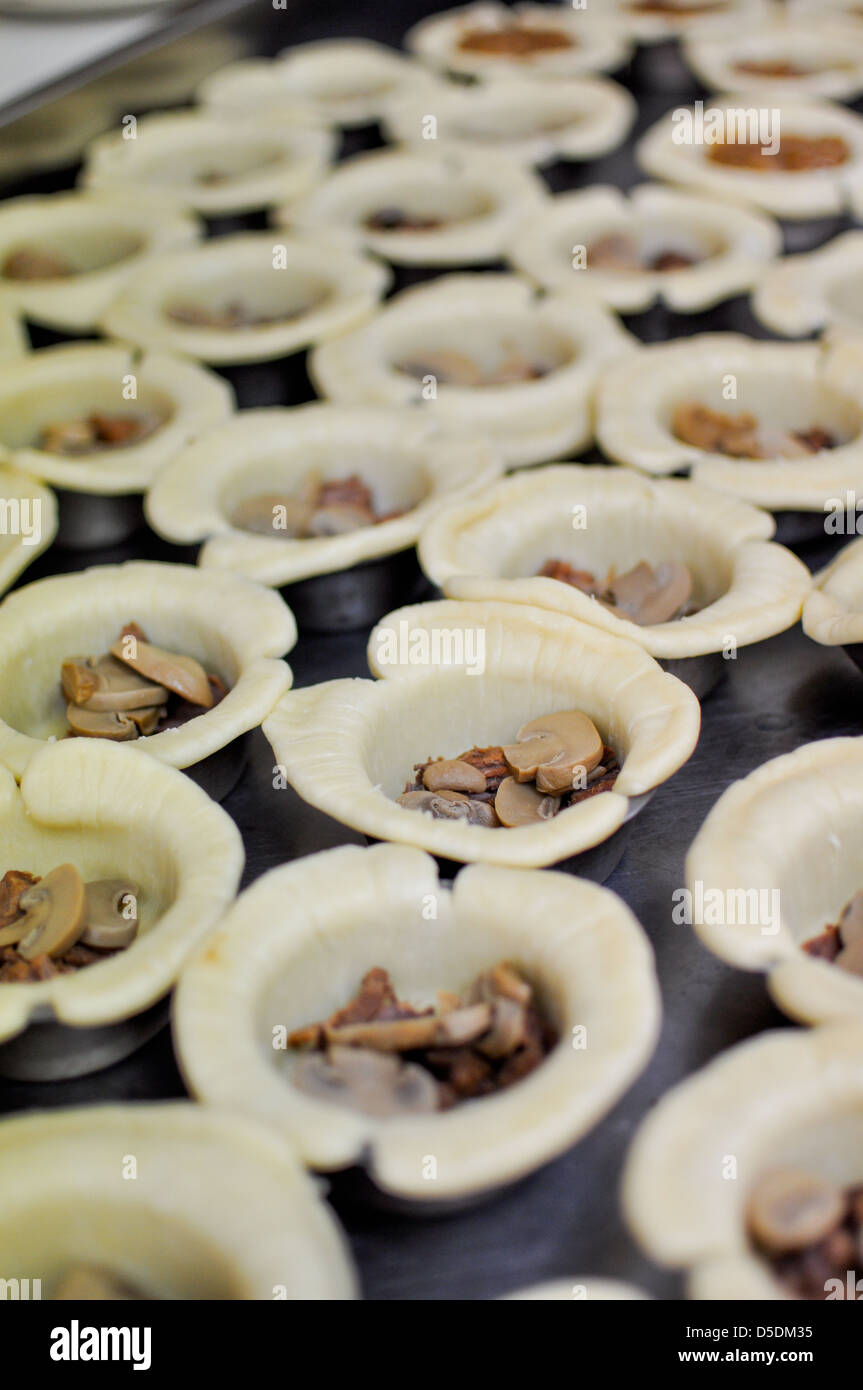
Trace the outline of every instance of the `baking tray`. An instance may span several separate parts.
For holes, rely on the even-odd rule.
[[[654,943],[663,996],[664,1022],[658,1049],[643,1076],[601,1124],[568,1153],[486,1205],[454,1217],[418,1220],[392,1216],[362,1205],[336,1181],[331,1197],[350,1238],[365,1298],[403,1300],[492,1299],[521,1286],[557,1277],[600,1275],[630,1280],[659,1298],[681,1298],[681,1281],[644,1260],[624,1229],[618,1207],[619,1177],[629,1141],[648,1108],[673,1085],[728,1047],[766,1028],[789,1026],[768,999],[762,978],[734,970],[707,953],[689,928],[671,923],[672,892],[684,884],[684,857],[694,833],[724,788],[764,762],[816,738],[863,734],[863,677],[843,652],[816,646],[796,628],[767,642],[741,650],[704,706],[702,739],[688,764],[659,789],[636,820],[622,860],[607,883],[630,905]],[[260,731],[254,732],[246,773],[223,804],[243,833],[248,856],[244,884],[280,863],[343,843],[364,843],[364,839],[302,802],[291,789],[274,789],[274,756]],[[239,27],[257,53],[273,53],[291,43],[336,36],[364,36],[396,45],[411,23],[441,7],[415,0],[320,3],[277,13],[263,0],[242,13]],[[43,1085],[0,1081],[0,1112],[184,1095],[167,1029],[138,1053],[96,1076]],[[664,110],[702,95],[697,88],[650,90],[649,71],[642,56],[619,76],[636,93],[641,107],[636,133],[620,152],[587,165],[552,168],[548,179],[557,190],[600,181],[628,187],[640,179],[632,156],[633,139]],[[298,687],[341,676],[364,675],[367,632],[330,636],[302,635],[290,658]],[[170,546],[145,531],[125,546],[85,555],[51,549],[29,569],[22,582],[91,564],[134,558],[192,561],[195,551]],[[657,310],[626,320],[645,341],[721,327],[765,336],[742,299],[686,320]],[[825,538],[797,551],[813,569],[829,561],[843,541]],[[259,404],[253,373],[240,404]],[[299,403],[301,393],[280,403]]]

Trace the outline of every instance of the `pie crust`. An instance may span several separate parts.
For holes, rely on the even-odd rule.
[[[197,95],[205,104],[225,110],[275,108],[287,101],[305,104],[328,123],[353,128],[377,122],[389,98],[407,92],[433,94],[439,91],[443,83],[417,63],[396,50],[374,42],[355,38],[325,40],[296,45],[282,51],[275,60],[247,59],[222,68],[203,83]]]
[[[197,658],[207,670],[221,677],[230,689],[221,702],[183,725],[134,741],[155,758],[174,767],[187,768],[259,724],[291,684],[291,670],[281,658],[296,642],[296,626],[290,611],[279,595],[237,575],[176,564],[130,561],[120,565],[95,566],[81,572],[45,578],[13,592],[0,604],[0,762],[18,776],[48,740],[63,739],[68,730],[58,671],[64,657],[105,651],[126,623],[136,621],[157,645]]]
[[[603,8],[606,18],[622,27],[623,31],[641,44],[650,43],[680,36],[746,28],[760,20],[764,22],[776,12],[770,0],[703,0],[679,0],[680,15],[669,12],[676,0],[669,0],[669,8],[664,10],[658,6],[640,5],[637,0],[605,0]]]
[[[860,860],[863,843],[863,738],[834,738],[810,743],[770,761],[730,787],[712,809],[690,849],[686,867],[687,883],[696,905],[695,884],[701,882],[705,896],[694,929],[707,947],[732,966],[766,972],[769,991],[782,1010],[796,1019],[815,1024],[853,1015],[863,1019],[863,979],[836,965],[803,952],[803,943],[820,934],[829,923],[837,922],[842,908],[860,888]],[[775,895],[758,899],[759,911],[737,911],[736,888]],[[719,888],[727,897],[720,911],[706,892]],[[779,905],[778,921],[769,908]]]
[[[317,1185],[303,1172],[293,1151],[270,1129],[200,1106],[177,1100],[171,1103],[91,1106],[11,1117],[0,1130],[0,1261],[4,1268],[41,1271],[42,1296],[49,1299],[69,1268],[82,1263],[104,1269],[154,1298],[170,1300],[343,1300],[357,1297],[357,1282],[347,1244]],[[136,1159],[135,1180],[129,1182],[128,1157]]]
[[[33,352],[6,366],[0,379],[0,462],[61,487],[76,491],[114,495],[145,490],[162,467],[193,437],[230,414],[233,404],[232,390],[223,380],[195,364],[157,352],[142,357],[121,343],[70,343]],[[86,417],[94,410],[132,414],[152,409],[164,415],[165,423],[141,441],[110,450],[72,455],[53,453],[38,447],[40,431],[50,424]],[[124,389],[133,381],[137,396],[127,403],[124,399]]]
[[[604,77],[561,78],[547,83],[516,75],[499,77],[490,82],[471,85],[453,83],[426,94],[409,88],[403,95],[389,99],[381,123],[389,141],[423,151],[429,146],[476,155],[499,154],[524,164],[543,165],[558,160],[591,160],[617,149],[626,138],[636,118],[636,101],[624,87]]]
[[[328,238],[320,233],[304,238],[292,236],[275,241],[273,231],[220,237],[201,246],[154,258],[111,304],[102,318],[102,331],[147,347],[176,352],[211,363],[222,364],[271,360],[297,352],[312,343],[345,332],[369,315],[389,285],[390,273],[383,265],[348,248],[339,237]],[[234,328],[203,327],[171,320],[167,312],[173,305],[191,300],[217,311],[238,298],[261,315],[283,313],[282,319]],[[284,258],[284,267],[273,263]]]
[[[432,68],[482,78],[495,77],[501,73],[526,73],[540,78],[576,76],[616,70],[625,64],[631,53],[631,45],[621,34],[619,27],[600,24],[586,11],[564,5],[532,4],[505,5],[492,0],[481,1],[430,16],[413,26],[405,37],[405,45]],[[511,29],[552,31],[570,36],[571,45],[562,47],[540,47],[523,54],[504,53],[460,48],[461,40],[470,35]]]
[[[85,186],[129,196],[131,190],[147,199],[153,194],[174,199],[185,207],[210,216],[251,212],[306,193],[322,178],[334,154],[335,136],[321,124],[255,121],[210,111],[193,110],[152,114],[139,119],[135,140],[125,138],[125,131],[111,131],[91,144],[82,178]]]
[[[95,329],[96,322],[120,289],[137,274],[145,260],[155,254],[196,242],[201,234],[197,221],[167,202],[154,202],[151,196],[131,204],[127,195],[95,192],[74,192],[12,199],[0,204],[0,288],[5,300],[32,321],[69,333],[86,333]],[[29,245],[72,260],[82,268],[71,275],[45,279],[12,279],[1,272],[10,254]]]
[[[790,18],[733,33],[693,36],[684,42],[684,56],[687,64],[709,91],[753,91],[762,95],[768,88],[779,98],[829,98],[837,100],[852,100],[863,91],[863,46],[859,24],[843,21],[839,14],[824,13],[822,8],[817,26],[813,25],[812,16],[795,21]],[[765,73],[739,71],[739,63],[768,64],[779,62],[800,68],[800,72],[782,77]]]
[[[58,509],[54,493],[36,480],[16,470],[0,466],[0,594],[4,593],[27,567],[52,544],[58,528]],[[13,499],[19,499],[16,520]]]
[[[847,231],[810,253],[784,257],[766,270],[752,297],[752,308],[755,316],[773,332],[791,337],[807,336],[828,327],[863,336],[863,231]]]
[[[674,311],[688,313],[708,309],[723,300],[751,289],[765,271],[766,264],[782,252],[782,238],[779,228],[768,216],[721,201],[653,184],[638,184],[629,195],[608,184],[554,197],[522,221],[504,249],[515,268],[551,290],[562,290],[583,284],[609,306],[621,313],[641,312],[658,300]],[[604,237],[621,233],[633,239],[647,255],[673,249],[702,259],[681,269],[629,271],[590,267],[590,248]],[[576,247],[583,247],[587,258],[584,267],[574,268]]]
[[[527,1287],[504,1296],[503,1301],[600,1301],[645,1300],[651,1298],[635,1286],[620,1281],[597,1277],[574,1276],[549,1281]]]
[[[778,111],[781,134],[810,138],[837,136],[849,147],[849,159],[841,166],[791,172],[726,167],[709,158],[710,143],[674,143],[675,119],[682,107],[663,117],[645,132],[635,148],[639,166],[650,176],[712,194],[719,198],[747,203],[785,219],[802,220],[839,214],[856,205],[863,196],[863,116],[826,101],[794,99],[778,100],[775,89],[767,88],[722,96],[709,110]]]
[[[808,569],[785,548],[769,542],[775,526],[766,512],[682,479],[653,480],[613,466],[561,464],[532,469],[497,482],[478,495],[451,502],[429,522],[422,533],[419,551],[424,571],[451,599],[511,601],[566,614],[638,643],[656,658],[685,658],[725,649],[730,637],[737,646],[759,641],[796,623],[812,581]],[[655,565],[675,559],[684,563],[692,574],[698,611],[690,616],[646,627],[617,615],[577,587],[537,574],[548,558],[560,558],[603,577],[611,567],[622,573],[643,559]],[[586,519],[583,529],[574,529],[579,508]]]
[[[281,699],[262,727],[288,780],[305,800],[367,836],[420,847],[447,859],[530,868],[556,863],[606,840],[626,820],[630,798],[639,797],[671,776],[689,757],[698,739],[701,706],[687,685],[664,672],[642,648],[566,616],[521,604],[442,601],[401,608],[384,617],[371,634],[367,661],[379,680],[339,679],[295,691]],[[622,760],[614,790],[585,799],[541,824],[496,830],[428,816],[395,803],[415,762],[430,756],[457,756],[461,749],[495,743],[550,709],[578,709],[589,715]],[[410,664],[412,650],[435,652],[435,642],[442,656],[438,663]],[[396,640],[398,664],[381,664],[387,640]]]
[[[512,231],[526,214],[536,217],[541,202],[547,202],[547,189],[540,177],[508,160],[459,154],[384,149],[358,155],[342,164],[308,196],[277,209],[276,221],[311,234],[327,229],[339,229],[355,243],[395,264],[429,266],[473,265],[501,259]],[[439,223],[426,228],[380,229],[366,225],[374,214],[388,211],[427,218]]]
[[[43,875],[60,863],[72,862],[86,880],[128,874],[140,885],[139,932],[131,946],[92,966],[37,982],[0,983],[0,1040],[12,1039],[47,1010],[57,1021],[79,1028],[114,1024],[143,1011],[169,992],[183,963],[227,908],[237,891],[244,860],[241,837],[230,817],[191,780],[140,751],[101,740],[62,739],[35,752],[18,785],[8,767],[0,767],[0,822],[3,828],[4,865]]]
[[[276,868],[244,893],[185,972],[174,1005],[174,1037],[183,1072],[193,1093],[206,1102],[264,1119],[293,1141],[306,1165],[326,1172],[362,1164],[379,1190],[423,1208],[485,1196],[542,1165],[587,1134],[643,1069],[656,1044],[661,1004],[650,944],[630,910],[610,891],[571,876],[474,865],[462,871],[452,885],[439,882],[434,861],[416,849],[389,845],[365,849],[348,845]],[[501,959],[515,959],[536,988],[561,1040],[536,1070],[512,1087],[441,1113],[376,1119],[300,1092],[289,1083],[290,1052],[273,1052],[275,1027],[295,1028],[344,1004],[372,962],[389,970],[402,996],[423,1004],[439,989],[458,988]],[[575,1048],[571,1029],[586,1026],[591,1046]],[[429,1178],[429,1155],[436,1159],[436,1176]]]
[[[638,1130],[624,1170],[623,1203],[628,1224],[651,1258],[660,1265],[687,1269],[690,1298],[724,1300],[786,1300],[790,1296],[749,1243],[743,1222],[747,1192],[760,1173],[778,1165],[799,1166],[845,1185],[863,1180],[860,1137],[863,1120],[863,1073],[860,1066],[863,1024],[847,1022],[806,1030],[782,1030],[763,1033],[727,1051],[662,1097]],[[730,1160],[736,1161],[737,1179],[728,1178]]]
[[[485,441],[443,440],[436,420],[414,409],[391,410],[313,403],[293,408],[272,407],[242,412],[186,448],[161,472],[146,497],[146,515],[154,531],[177,544],[205,542],[198,564],[238,572],[257,582],[277,587],[314,575],[328,573],[414,546],[424,524],[449,497],[460,497],[493,483],[503,467],[494,450]],[[404,508],[402,515],[340,535],[302,539],[254,534],[235,528],[230,515],[239,502],[256,495],[298,493],[313,468],[325,479],[356,471],[371,488],[381,514]]]
[[[773,510],[823,511],[826,501],[852,488],[863,493],[863,412],[859,404],[859,384],[863,370],[863,343],[799,344],[761,342],[736,333],[703,334],[639,349],[603,372],[597,390],[597,439],[608,457],[656,475],[690,467],[695,481]],[[679,441],[670,431],[673,407],[691,401],[734,416],[751,411],[764,425],[786,429],[832,428],[844,443],[800,459],[750,459],[714,454]],[[736,377],[737,399],[723,397],[724,386],[732,388]]]
[[[572,295],[539,295],[523,280],[513,274],[451,274],[401,292],[365,324],[312,352],[308,369],[319,393],[343,404],[419,404],[437,413],[444,428],[467,435],[489,434],[510,465],[532,463],[584,449],[593,437],[592,394],[599,369],[635,341],[603,306],[585,294],[574,308]],[[442,383],[433,399],[423,381],[397,369],[395,364],[413,355],[422,362],[432,352],[467,353],[487,368],[494,368],[505,352],[517,350],[527,357],[547,358],[554,369],[542,378],[494,386],[464,387]]]
[[[863,536],[846,545],[832,563],[815,576],[814,585],[803,608],[803,629],[807,636],[824,646],[852,645],[863,641]]]

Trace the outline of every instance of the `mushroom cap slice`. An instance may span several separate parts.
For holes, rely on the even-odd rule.
[[[544,731],[511,745],[504,746],[503,751],[507,763],[513,775],[518,782],[528,782],[534,780],[540,767],[563,754],[566,749],[566,742],[551,732]]]
[[[607,586],[614,600],[614,607],[626,617],[642,626],[652,626],[670,621],[688,601],[692,592],[692,577],[686,565],[675,561],[662,562],[655,568],[643,561],[624,574],[612,577]]]
[[[73,733],[79,736],[101,738],[119,742],[138,738],[139,728],[133,717],[139,711],[93,711],[70,702],[67,706],[66,715],[67,721]]]
[[[408,1114],[427,1114],[439,1109],[440,1098],[438,1085],[431,1073],[416,1064],[403,1062],[396,1056],[362,1048],[334,1046],[327,1053],[317,1052],[305,1055],[298,1062],[293,1075],[294,1084],[307,1094],[334,1103],[348,1106],[365,1114],[380,1117]]]
[[[166,703],[168,699],[168,691],[162,686],[149,681],[111,655],[85,659],[73,658],[63,662],[61,668],[61,680],[64,694],[69,701],[95,711],[140,709]]]
[[[137,672],[194,704],[207,708],[213,705],[213,695],[205,670],[195,658],[173,653],[149,643],[136,639],[127,654],[127,639],[122,638],[111,645],[110,654]]]
[[[122,879],[89,881],[85,887],[85,916],[86,926],[81,938],[83,944],[100,949],[122,949],[129,946],[137,934],[138,926],[137,902],[140,890],[134,881]]]
[[[431,792],[440,792],[446,790],[468,793],[485,792],[487,784],[486,777],[480,768],[460,759],[439,759],[427,765],[423,774],[423,786]]]
[[[25,960],[32,960],[41,955],[58,956],[70,948],[80,937],[84,928],[86,898],[84,881],[74,866],[68,863],[59,866],[25,890],[18,902],[29,918],[32,910],[33,917],[26,933],[18,943],[18,952]]]
[[[519,745],[526,744],[528,749],[526,767],[533,765],[538,792],[559,795],[575,787],[576,774],[580,773],[584,776],[600,763],[604,747],[602,737],[588,716],[578,710],[558,712],[536,718],[523,725],[517,734],[517,743],[503,751],[509,763],[511,755],[519,766]],[[548,749],[546,757],[541,756],[545,745]],[[522,772],[526,764],[522,761]]]
[[[779,1253],[801,1249],[820,1241],[838,1225],[844,1215],[845,1199],[840,1188],[824,1178],[796,1168],[774,1169],[763,1175],[750,1193],[747,1208],[747,1217],[750,1230],[761,1245],[772,1252]]]
[[[520,783],[511,777],[502,780],[495,797],[494,809],[502,826],[513,827],[530,825],[550,819],[559,809],[559,798],[541,794],[530,782]]]

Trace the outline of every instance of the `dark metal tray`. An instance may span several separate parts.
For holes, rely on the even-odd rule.
[[[680,1298],[681,1283],[643,1260],[625,1230],[618,1211],[618,1177],[631,1136],[647,1109],[677,1081],[741,1039],[786,1022],[769,1001],[762,979],[731,969],[707,954],[688,927],[672,925],[672,892],[683,884],[684,855],[696,830],[723,789],[765,761],[819,737],[863,733],[861,674],[841,650],[825,650],[804,637],[800,628],[740,652],[705,705],[702,738],[692,758],[639,815],[621,862],[607,883],[629,904],[649,934],[656,952],[664,1002],[664,1024],[658,1050],[642,1078],[600,1125],[570,1152],[486,1206],[449,1218],[416,1220],[394,1217],[360,1205],[337,1183],[333,1199],[351,1240],[366,1297],[376,1299],[490,1299],[529,1283],[567,1275],[602,1275],[630,1280],[658,1297]],[[259,730],[253,735],[247,771],[224,804],[243,832],[248,856],[245,884],[277,864],[342,843],[365,841],[302,802],[291,789],[274,790],[273,754]],[[439,7],[417,0],[323,3],[278,13],[261,0],[242,15],[242,28],[258,52],[271,53],[293,42],[356,34],[395,44],[413,21]],[[166,1029],[140,1052],[102,1073],[75,1081],[39,1085],[0,1081],[0,1113],[110,1101],[156,1099],[184,1094]],[[297,687],[340,676],[365,674],[365,631],[333,636],[303,635],[290,658]],[[639,132],[665,109],[699,96],[698,88],[676,91],[668,86],[669,57],[643,50],[622,78],[640,98]],[[52,549],[27,572],[22,582],[72,568],[130,558],[194,560],[194,552],[170,547],[145,531],[121,548],[83,555]],[[687,320],[655,310],[627,321],[646,340],[724,327],[769,336],[755,325],[743,299]],[[630,143],[607,159],[548,171],[555,189],[601,181],[627,187],[638,180]],[[798,551],[813,569],[827,562],[842,542],[825,538]],[[252,373],[243,390],[242,405],[262,403]],[[305,396],[285,393],[281,403],[296,403]],[[351,136],[351,147],[372,136]],[[661,91],[651,85],[663,71]]]

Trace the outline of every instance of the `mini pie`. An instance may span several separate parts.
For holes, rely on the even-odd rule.
[[[84,90],[71,92],[31,112],[4,126],[2,144],[0,148],[0,183],[10,183],[46,170],[58,169],[76,163],[87,144],[110,126],[112,118],[109,104],[89,87]]]
[[[420,559],[425,571],[449,598],[473,601],[507,600],[563,613],[637,642],[656,658],[683,658],[723,649],[731,637],[737,646],[759,641],[796,623],[812,581],[808,569],[787,550],[769,542],[775,526],[767,513],[682,479],[655,481],[620,468],[564,464],[532,469],[495,483],[478,495],[451,502],[427,524],[420,539]],[[627,618],[625,611],[611,609],[572,583],[539,574],[549,561],[560,561],[601,578],[611,569],[620,574],[643,562],[658,567],[684,564],[692,581],[693,613],[648,624]],[[576,530],[577,512],[582,512],[585,524]]]
[[[356,1277],[344,1237],[317,1187],[302,1170],[293,1151],[270,1129],[200,1106],[179,1102],[90,1106],[10,1118],[0,1126],[0,1261],[4,1268],[39,1272],[42,1299],[245,1300],[345,1300],[357,1296]]]
[[[192,566],[132,561],[121,565],[93,567],[82,572],[41,579],[7,596],[0,608],[0,762],[19,776],[46,741],[64,738],[68,730],[65,698],[60,685],[61,662],[106,653],[126,624],[137,623],[156,647],[197,660],[228,688],[220,702],[178,728],[164,730],[136,742],[156,759],[175,767],[187,768],[260,723],[292,681],[289,667],[280,659],[296,642],[296,628],[291,612],[278,595],[237,575],[202,571]]]
[[[342,164],[311,194],[277,210],[277,221],[312,234],[323,229],[339,229],[359,245],[396,264],[436,266],[471,265],[500,259],[514,227],[526,215],[535,216],[548,191],[539,176],[507,160],[428,150],[420,153],[390,149],[361,154]]]
[[[4,593],[30,564],[52,544],[57,531],[58,523],[56,498],[50,489],[41,485],[37,480],[16,470],[0,466],[0,594]]]
[[[504,1301],[565,1301],[574,1302],[647,1300],[649,1296],[633,1285],[610,1279],[594,1277],[574,1276],[568,1278],[557,1279],[530,1286],[504,1296]]]
[[[779,99],[803,97],[851,100],[863,92],[863,35],[859,24],[844,22],[840,16],[822,15],[816,28],[811,19],[785,20],[730,33],[692,36],[684,42],[684,56],[687,64],[708,89],[714,91],[751,91],[761,95],[770,88]]]
[[[404,43],[423,61],[435,69],[482,78],[494,77],[501,73],[521,72],[540,78],[576,76],[597,72],[612,71],[625,65],[632,47],[617,28],[596,22],[592,13],[564,5],[530,4],[504,5],[492,0],[482,1],[432,15],[410,28]]]
[[[147,520],[158,533],[180,545],[206,541],[198,561],[203,566],[237,571],[259,582],[277,587],[311,575],[327,573],[413,546],[424,524],[448,497],[461,496],[492,483],[499,475],[502,466],[493,448],[483,441],[442,440],[436,420],[417,410],[348,407],[316,403],[293,408],[272,407],[242,412],[183,451],[153,484],[146,501]],[[353,474],[369,487],[378,510],[392,519],[328,535],[294,539],[287,525],[280,530],[272,509],[282,500],[300,495],[310,476],[336,480]],[[271,534],[241,525],[237,512],[260,497]]]
[[[39,350],[5,366],[0,381],[0,462],[64,488],[84,492],[118,494],[145,490],[160,469],[193,437],[230,414],[234,402],[230,387],[217,376],[192,363],[160,353],[142,356],[120,343],[72,343]]]
[[[440,80],[400,52],[380,44],[357,38],[344,40],[334,39],[296,45],[282,51],[275,61],[248,59],[222,68],[203,83],[197,95],[206,105],[224,110],[274,108],[286,101],[306,104],[327,122],[344,127],[357,127],[377,122],[388,99],[404,92],[434,94],[441,85]]]
[[[154,201],[151,196],[132,205],[128,197],[96,192],[75,192],[42,196],[17,198],[0,203],[0,294],[30,320],[69,333],[86,333],[94,329],[97,320],[124,284],[134,277],[149,256],[195,242],[201,234],[196,220],[168,203]]]
[[[789,344],[757,341],[734,333],[703,334],[640,349],[603,371],[597,390],[597,439],[610,458],[657,475],[691,467],[693,480],[770,509],[823,510],[828,500],[849,488],[863,490],[863,415],[859,401],[863,346],[852,342]],[[685,441],[682,431],[683,416],[688,416],[686,435],[697,425],[697,435],[709,448]],[[701,418],[693,417],[689,407],[698,407]]]
[[[704,140],[682,141],[689,129],[681,121],[680,110],[692,113],[694,108],[680,108],[662,117],[640,140],[635,150],[640,167],[651,176],[733,201],[748,203],[785,219],[796,220],[832,216],[858,204],[863,183],[863,116],[826,101],[795,99],[778,100],[774,89],[759,90],[726,95],[704,109]],[[749,138],[756,117],[760,124],[766,113],[771,125],[762,132],[768,142],[775,123],[781,136],[775,155],[715,155],[716,150],[759,149]],[[708,118],[715,110],[716,124],[735,137],[727,142],[717,140]],[[755,168],[732,162],[747,157],[761,160]],[[738,125],[746,139],[737,140]]]
[[[657,1040],[660,1004],[651,948],[630,910],[609,891],[566,875],[474,866],[461,872],[452,886],[440,882],[432,859],[416,849],[389,845],[366,849],[348,845],[272,870],[246,891],[186,972],[174,1006],[174,1036],[184,1075],[198,1098],[266,1120],[292,1139],[306,1164],[328,1172],[360,1163],[381,1191],[433,1211],[435,1204],[485,1196],[542,1165],[587,1133],[644,1068]],[[371,1116],[300,1090],[293,1081],[296,1053],[279,1045],[276,1036],[343,1006],[372,964],[388,970],[401,998],[423,1008],[439,990],[457,991],[502,960],[511,962],[532,985],[559,1041],[531,1074],[494,1094],[464,1101],[445,1111]],[[571,1030],[586,1027],[589,1046],[578,1048]]]
[[[315,350],[308,367],[319,392],[340,403],[389,405],[420,403],[438,415],[444,427],[463,434],[489,433],[510,464],[532,463],[585,448],[592,436],[591,396],[599,369],[633,342],[617,319],[587,294],[574,307],[571,295],[538,294],[518,276],[482,273],[448,275],[397,294],[370,321]]]
[[[603,9],[606,18],[621,27],[624,33],[641,43],[652,43],[679,36],[735,30],[750,26],[753,22],[764,21],[775,12],[771,0],[604,0]]]
[[[690,688],[666,673],[640,647],[565,616],[525,605],[443,601],[398,609],[383,618],[370,635],[368,661],[379,680],[340,679],[296,691],[282,699],[262,726],[286,777],[305,800],[368,836],[410,844],[457,861],[536,867],[561,861],[607,839],[627,818],[629,803],[672,775],[689,757],[697,741],[701,709]],[[396,803],[413,765],[438,755],[457,760],[462,749],[510,743],[525,721],[571,709],[589,716],[623,767],[612,789],[584,800],[539,823],[502,829],[438,818]]]
[[[689,1297],[702,1300],[781,1300],[793,1297],[750,1237],[747,1218],[756,1186],[776,1170],[803,1170],[815,1180],[853,1189],[863,1181],[860,1135],[863,1124],[863,1074],[860,1067],[863,1025],[846,1021],[808,1030],[783,1030],[764,1033],[727,1051],[662,1098],[638,1129],[624,1172],[623,1203],[628,1224],[650,1257],[660,1265],[687,1270]],[[818,1221],[817,1207],[794,1203],[785,1210],[786,1219],[797,1213]]]
[[[816,1023],[849,1016],[863,1017],[863,977],[801,948],[839,920],[841,910],[863,885],[860,867],[863,842],[863,738],[834,738],[811,743],[770,761],[730,787],[712,809],[690,849],[686,866],[687,884],[693,896],[695,930],[708,948],[732,965],[766,972],[769,991],[781,1008],[793,1018]]]
[[[846,544],[832,563],[815,576],[814,585],[803,608],[803,629],[807,636],[824,646],[852,645],[863,642],[863,536]],[[840,507],[845,505],[846,498],[837,499]]]
[[[60,1022],[77,1027],[95,1027],[119,1022],[144,1010],[168,993],[192,948],[200,942],[236,894],[244,859],[240,834],[226,813],[188,778],[139,751],[98,741],[76,739],[43,746],[30,760],[18,786],[10,769],[0,768],[0,821],[3,827],[4,871],[12,867],[44,877],[59,864],[71,863],[86,880],[128,878],[137,884],[138,933],[130,946],[95,964],[43,980],[0,984],[0,1039],[13,1038],[47,1010]]]
[[[109,306],[102,319],[103,331],[146,347],[176,352],[215,364],[261,361],[287,356],[321,340],[347,331],[369,314],[388,286],[390,272],[382,265],[346,247],[343,240],[318,233],[304,238],[268,232],[220,237],[202,246],[153,258]]]
[[[515,268],[551,290],[563,290],[583,283],[611,308],[624,313],[640,312],[659,299],[674,311],[689,313],[710,308],[722,300],[751,289],[782,248],[781,230],[767,216],[721,201],[652,184],[640,184],[629,195],[612,186],[597,186],[552,198],[521,221],[504,250]]]
[[[757,318],[775,333],[791,337],[803,337],[833,326],[847,333],[863,335],[863,231],[847,231],[810,253],[784,257],[766,270],[752,297],[752,309]]]
[[[152,114],[139,119],[134,140],[126,138],[125,131],[112,131],[91,144],[82,178],[86,187],[128,195],[133,188],[138,196],[156,193],[206,215],[251,212],[308,192],[321,178],[334,154],[334,137],[322,124],[258,121],[210,111],[193,110]]]
[[[627,89],[603,77],[562,78],[546,83],[518,75],[501,77],[475,85],[449,84],[427,94],[410,89],[387,102],[382,124],[388,140],[416,149],[441,148],[475,155],[500,154],[525,164],[542,165],[558,160],[591,160],[618,148],[626,138],[636,116],[636,103]]]

